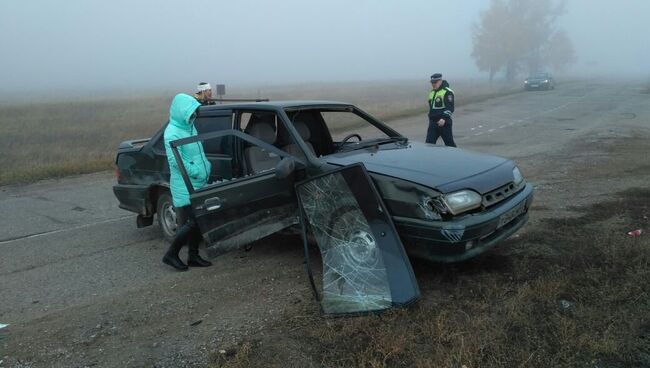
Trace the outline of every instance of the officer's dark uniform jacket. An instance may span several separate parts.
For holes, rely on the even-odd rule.
[[[452,115],[454,111],[454,101],[455,99],[453,90],[450,89],[447,81],[443,80],[439,89],[430,91],[428,100],[430,108],[429,113],[429,119],[432,121],[436,121],[442,118],[448,123],[452,121]]]

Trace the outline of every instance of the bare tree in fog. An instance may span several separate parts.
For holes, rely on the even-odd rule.
[[[545,63],[557,71],[561,71],[574,62],[576,58],[573,45],[567,34],[563,30],[559,30],[552,35],[544,50],[544,59]]]
[[[562,69],[571,63],[575,58],[572,44],[564,31],[557,28],[556,22],[558,18],[565,13],[565,3],[552,0],[493,0],[489,9],[481,14],[479,22],[474,24],[473,33],[473,50],[472,55],[479,70],[489,72],[491,81],[497,73],[504,71],[507,80],[513,80],[521,70],[532,72],[548,66],[558,69]]]

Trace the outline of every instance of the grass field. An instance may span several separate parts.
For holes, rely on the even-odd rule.
[[[97,95],[84,99],[61,98],[61,103],[50,97],[47,102],[13,102],[0,104],[0,185],[25,182],[48,178],[106,170],[112,169],[117,145],[123,140],[149,137],[166,122],[172,94],[141,94],[122,98],[113,95],[103,98]],[[427,81],[392,81],[388,82],[374,82],[306,84],[289,86],[269,86],[254,90],[231,90],[228,97],[267,97],[273,100],[301,99],[337,100],[353,103],[384,120],[426,112],[425,102],[429,87]],[[482,82],[462,81],[451,85],[457,96],[457,106],[499,95],[517,92],[520,88],[503,85],[490,86]]]
[[[445,265],[417,262],[413,264],[423,297],[414,307],[375,316],[327,319],[321,317],[314,303],[306,303],[270,328],[253,335],[230,349],[214,353],[212,367],[450,367],[455,368],[502,367],[650,367],[650,238],[621,236],[629,223],[642,224],[650,213],[650,190],[644,188],[620,192],[610,201],[579,209],[580,217],[546,220],[517,239],[507,241],[486,255],[464,263]]]

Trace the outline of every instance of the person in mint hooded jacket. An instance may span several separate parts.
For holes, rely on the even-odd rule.
[[[180,170],[170,146],[171,141],[197,135],[197,131],[194,125],[200,103],[190,95],[184,94],[178,94],[174,98],[170,107],[169,123],[164,132],[164,143],[170,171],[170,186],[173,204],[175,208],[178,228],[175,237],[163,258],[163,262],[181,271],[187,270],[189,266],[204,267],[211,266],[210,262],[200,257],[198,248],[201,237],[190,203],[189,193],[181,174]],[[179,154],[194,189],[198,189],[206,185],[212,167],[206,157],[201,143],[197,142],[184,145],[178,147]],[[183,263],[179,257],[180,250],[187,243],[189,247],[188,254],[188,264]]]

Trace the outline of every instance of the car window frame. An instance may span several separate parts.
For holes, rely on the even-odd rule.
[[[282,110],[293,112],[293,111],[308,110],[331,111],[344,111],[354,113],[356,114],[383,132],[390,137],[403,137],[403,135],[382,121],[377,119],[377,118],[354,105],[314,105],[310,106],[288,107]]]
[[[336,168],[308,178],[295,184],[295,188],[300,214],[300,226],[308,278],[314,297],[319,303],[321,313],[327,316],[353,316],[380,313],[390,309],[406,307],[418,301],[420,297],[420,289],[410,261],[395,225],[381,196],[363,163],[356,163]],[[386,273],[386,280],[391,296],[391,305],[384,308],[360,310],[338,311],[326,310],[323,289],[319,292],[311,265],[311,250],[310,245],[312,241],[308,234],[312,235],[320,253],[321,259],[324,259],[323,249],[318,237],[314,232],[314,224],[307,214],[305,205],[309,205],[301,191],[301,187],[306,187],[313,183],[317,183],[324,178],[342,174],[350,171],[356,179],[352,181],[356,187],[351,187],[348,179],[344,179],[349,193],[354,199],[357,208],[362,215],[377,241],[377,248],[384,258]],[[407,288],[404,281],[409,281]]]
[[[217,183],[207,184],[204,187],[196,189],[192,185],[182,160],[178,151],[178,147],[187,144],[204,141],[204,140],[222,137],[232,135],[245,141],[276,154],[282,159],[289,157],[293,158],[295,157],[282,150],[259,139],[235,129],[230,129],[193,136],[172,141],[169,143],[179,168],[181,175],[190,195],[228,184],[238,183],[256,179],[261,176],[270,175],[275,175],[275,168],[258,173],[232,178],[231,180],[223,181]],[[296,160],[297,168],[303,161]]]
[[[272,146],[296,160],[296,162],[307,166],[314,165],[318,165],[317,157],[309,150],[304,141],[289,119],[283,108],[275,108],[271,109],[267,108],[257,108],[247,106],[247,107],[239,109],[233,109],[235,117],[234,129],[243,132],[241,125],[241,116],[245,113],[272,113],[276,115],[276,125],[282,124],[284,129],[286,130],[290,138],[301,150],[305,159],[295,156],[275,146]],[[279,130],[279,126],[275,128]]]
[[[317,105],[296,106],[286,107],[281,110],[283,117],[288,122],[292,122],[287,113],[288,112],[292,113],[294,112],[314,110],[318,112],[319,114],[324,111],[330,111],[334,112],[338,111],[349,112],[355,114],[375,127],[391,138],[408,138],[389,126],[387,124],[354,105],[337,105],[319,104]],[[301,145],[299,145],[305,154],[308,161],[313,164],[318,164],[318,158],[314,156],[304,143],[300,135],[292,124],[285,123],[285,125],[290,125],[290,134],[294,135],[294,140],[299,141]],[[332,140],[331,132],[325,121],[323,120],[330,140]]]

